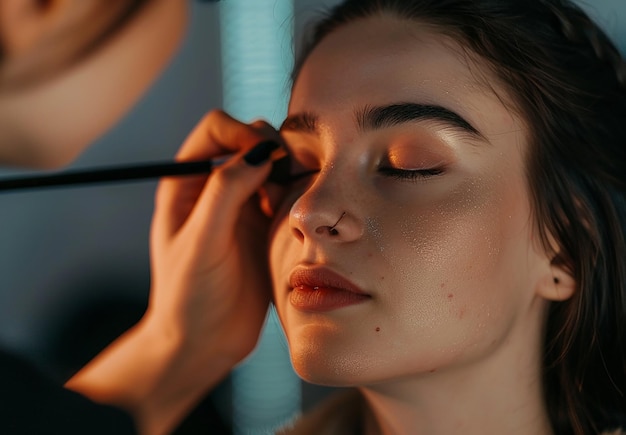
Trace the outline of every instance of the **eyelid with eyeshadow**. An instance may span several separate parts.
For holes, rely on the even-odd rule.
[[[447,158],[442,156],[440,152],[434,152],[427,147],[426,148],[409,145],[392,146],[386,153],[385,157],[379,162],[377,170],[382,175],[402,180],[417,181],[441,175],[444,173],[448,165]]]
[[[446,171],[445,165],[441,164],[432,167],[416,169],[406,169],[389,166],[380,166],[377,171],[385,176],[402,180],[416,181],[421,179],[425,179],[441,175]],[[298,172],[294,172],[294,161],[297,165],[298,160],[291,156],[288,159],[284,158],[282,163],[281,174],[281,184],[287,184],[299,181],[299,180],[319,173],[321,169],[317,168],[313,169],[305,169]]]

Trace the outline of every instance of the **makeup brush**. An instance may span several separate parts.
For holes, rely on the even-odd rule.
[[[224,163],[227,159],[222,158],[215,160],[211,160],[176,162],[167,162],[98,168],[81,170],[71,170],[58,173],[0,179],[0,192],[43,188],[91,185],[101,183],[107,183],[155,179],[163,177],[178,176],[209,175],[213,168]],[[284,184],[290,181],[288,156],[284,156],[273,162],[272,171],[268,177],[268,181],[279,184]]]

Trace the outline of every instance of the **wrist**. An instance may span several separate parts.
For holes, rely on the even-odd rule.
[[[177,331],[169,330],[147,314],[138,324],[114,342],[71,379],[67,382],[66,387],[82,394],[96,402],[116,406],[125,410],[133,416],[140,433],[153,435],[170,433],[210,389],[217,385],[230,369],[229,362],[217,354],[211,355],[210,349],[199,353]]]
[[[234,365],[230,358],[219,353],[208,341],[202,347],[196,340],[190,341],[185,334],[168,328],[162,323],[147,316],[137,326],[137,333],[141,341],[149,353],[144,363],[153,367],[152,373],[147,373],[143,391],[136,401],[134,413],[137,417],[138,423],[142,433],[151,434],[166,433],[174,429],[199,401],[227,375]]]

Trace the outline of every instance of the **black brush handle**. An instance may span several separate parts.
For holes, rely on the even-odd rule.
[[[208,175],[214,167],[222,164],[225,160],[214,161],[210,160],[201,161],[171,162],[123,166],[115,167],[84,170],[72,170],[59,173],[0,179],[0,191],[10,191],[41,188],[71,186],[78,186],[110,182],[118,182],[158,178],[172,176]],[[281,185],[290,181],[288,157],[282,157],[274,162],[268,180]]]
[[[74,170],[53,174],[0,179],[0,191],[62,186],[91,184],[107,182],[115,182],[157,178],[168,176],[178,176],[206,174],[210,173],[215,164],[211,160],[206,161],[172,162],[105,168],[90,170]]]

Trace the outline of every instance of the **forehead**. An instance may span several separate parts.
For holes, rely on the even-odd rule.
[[[521,123],[510,109],[513,105],[507,93],[484,61],[477,60],[477,56],[470,57],[460,44],[431,25],[413,20],[402,19],[389,15],[378,15],[355,20],[338,28],[328,35],[319,43],[306,60],[294,84],[289,111],[293,113],[302,111],[349,110],[366,105],[406,101],[435,104],[452,107],[466,117],[480,123],[484,113],[491,112],[490,121],[509,125]]]

